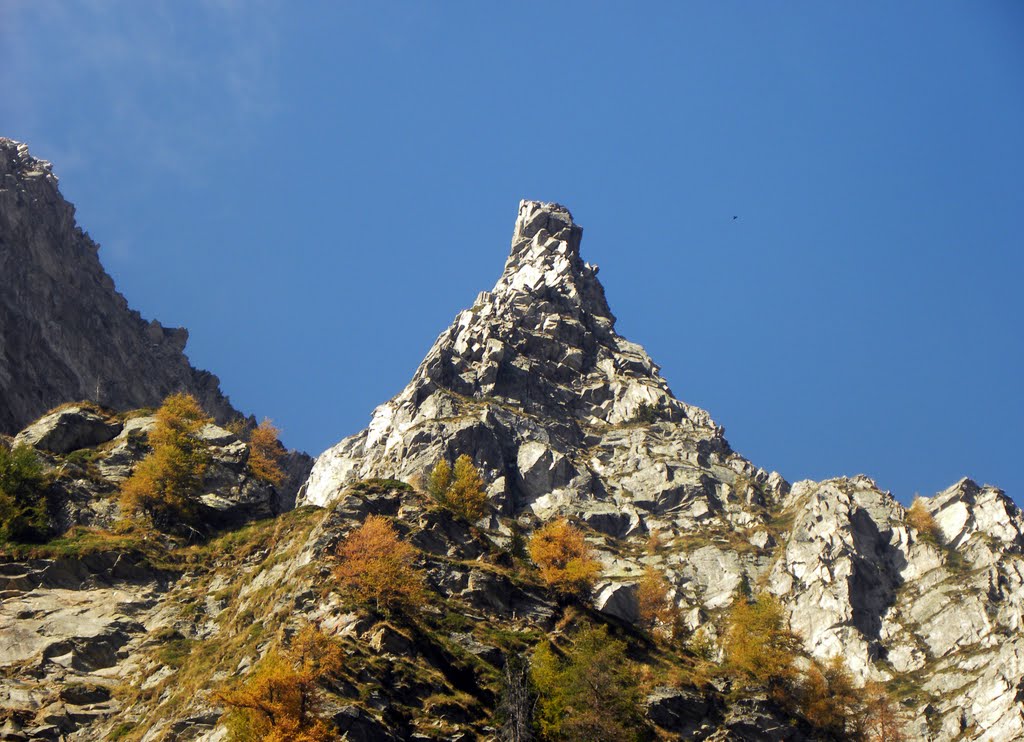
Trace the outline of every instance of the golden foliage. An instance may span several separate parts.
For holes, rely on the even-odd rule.
[[[245,440],[248,436],[249,426],[245,418],[239,417],[235,417],[224,426],[226,430],[227,430],[241,440]]]
[[[442,458],[436,463],[427,480],[427,491],[436,501],[442,502],[452,483],[453,475],[452,469],[447,460]]]
[[[361,526],[350,533],[339,545],[337,551],[339,562],[333,573],[343,594],[359,603],[370,605],[377,611],[385,614],[413,607],[424,595],[423,578],[415,563],[417,550],[400,539],[388,519],[377,515],[369,515]]]
[[[845,737],[856,736],[861,708],[859,693],[843,658],[837,655],[824,664],[814,661],[803,677],[799,694],[801,711],[807,720],[818,729],[824,730],[837,737]]]
[[[734,680],[734,687],[740,690],[752,686],[765,688],[779,700],[785,699],[796,684],[799,677],[794,662],[799,650],[799,637],[788,628],[784,608],[776,598],[768,594],[759,594],[751,602],[739,596],[730,608],[724,640],[725,670]]]
[[[927,509],[923,499],[916,496],[911,506],[907,511],[906,519],[908,524],[917,531],[919,535],[922,539],[933,543],[937,543],[941,537],[941,532],[934,518]]]
[[[647,554],[654,557],[663,546],[663,539],[660,529],[656,528],[652,528],[649,533],[646,545]]]
[[[582,596],[589,592],[600,572],[600,565],[593,555],[581,532],[563,517],[548,523],[534,533],[529,542],[528,549],[531,558],[538,566],[541,579],[561,594],[571,596]]]
[[[248,469],[256,477],[275,486],[280,484],[284,478],[284,472],[280,465],[280,459],[283,452],[283,448],[279,440],[280,430],[274,426],[270,419],[265,418],[250,434],[249,447]]]
[[[538,693],[536,716],[543,738],[554,740],[600,740],[608,742],[632,742],[641,738],[644,722],[641,710],[641,694],[638,673],[626,656],[625,642],[609,638],[607,626],[597,628],[587,627],[580,630],[573,639],[572,646],[560,657],[546,641],[536,648],[531,666],[531,677]]]
[[[156,424],[149,435],[150,454],[137,466],[129,479],[121,487],[121,507],[124,514],[141,513],[149,517],[156,526],[172,530],[191,525],[198,515],[198,500],[204,475],[209,463],[208,445],[199,437],[200,430],[212,420],[203,410],[193,395],[181,393],[168,396],[156,413]]]
[[[690,683],[699,689],[707,686],[717,677],[721,675],[721,670],[716,661],[718,652],[715,642],[704,627],[699,627],[692,635],[686,645],[687,650],[692,654],[694,663],[689,678]]]
[[[455,464],[454,472],[446,460],[442,459],[436,464],[427,481],[427,491],[440,505],[453,514],[472,523],[480,519],[486,511],[486,494],[482,477],[469,456],[463,454],[458,457]]]
[[[448,506],[452,511],[471,522],[479,520],[485,512],[486,496],[483,479],[468,455],[462,454],[456,461],[454,473],[454,481],[448,493]]]
[[[677,616],[677,611],[670,597],[671,585],[663,574],[652,566],[647,566],[642,577],[637,586],[637,591],[639,626],[649,632],[659,628],[670,637],[675,627]]]
[[[234,710],[229,723],[233,739],[239,742],[326,742],[337,738],[337,732],[317,716],[324,706],[320,685],[324,679],[338,674],[342,668],[344,656],[341,647],[312,624],[307,624],[294,638],[286,650],[273,650],[261,661],[240,688],[218,694],[221,701]]]
[[[884,685],[872,680],[866,684],[863,690],[864,708],[862,726],[860,732],[865,742],[906,742],[910,739],[904,731],[904,715],[899,707],[889,694]]]

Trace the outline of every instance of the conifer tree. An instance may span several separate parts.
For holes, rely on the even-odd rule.
[[[529,542],[528,550],[531,558],[539,568],[540,576],[543,581],[562,595],[580,597],[586,595],[592,588],[600,571],[600,564],[595,558],[581,531],[573,526],[563,517],[548,523],[534,533]]]
[[[333,573],[342,594],[385,615],[410,609],[423,597],[423,577],[415,565],[416,549],[400,539],[387,517],[371,515],[339,544],[337,554],[339,561]]]
[[[324,702],[321,686],[325,679],[335,675],[342,669],[344,656],[340,646],[312,624],[307,624],[292,640],[288,648],[271,650],[239,688],[217,694],[219,699],[234,711],[228,719],[228,726],[235,740],[259,740],[263,742],[327,742],[338,738],[337,732],[318,715],[323,711]]]
[[[138,464],[131,476],[122,486],[121,497],[122,511],[126,514],[140,513],[150,518],[155,526],[164,530],[175,531],[187,530],[196,523],[203,479],[210,460],[209,447],[200,436],[201,429],[212,421],[193,395],[181,393],[168,396],[156,413],[156,423],[149,435],[150,454]]]
[[[937,544],[941,537],[941,532],[936,521],[925,505],[924,500],[920,497],[916,497],[907,512],[907,523],[918,532],[919,537],[926,541]]]
[[[50,524],[45,493],[47,478],[38,457],[32,448],[23,444],[17,444],[10,450],[0,442],[0,543],[7,541],[39,541],[45,538]]]
[[[861,706],[858,689],[855,688],[853,678],[842,657],[838,655],[833,657],[826,663],[813,662],[805,674],[800,689],[800,707],[803,714],[814,726],[838,738],[857,736],[858,716]]]
[[[428,493],[444,508],[454,515],[472,523],[480,519],[486,511],[486,493],[482,477],[469,456],[464,454],[457,457],[454,472],[445,459],[439,460],[429,475],[427,482]]]
[[[799,677],[794,663],[799,649],[799,637],[788,628],[785,610],[779,601],[770,594],[762,593],[749,600],[738,596],[729,613],[724,643],[726,671],[732,676],[735,690],[742,691],[752,687],[764,688],[780,701],[789,698]]]
[[[637,593],[639,626],[649,632],[659,628],[670,636],[675,626],[677,615],[674,604],[670,598],[671,586],[663,573],[651,566],[647,566],[642,577],[637,586]]]
[[[255,477],[276,486],[282,482],[285,476],[280,464],[280,459],[283,452],[283,447],[279,440],[280,430],[274,426],[271,420],[266,418],[251,432],[249,440],[249,456],[247,464],[250,471]]]
[[[605,742],[633,742],[641,738],[645,728],[641,706],[642,700],[637,672],[626,656],[626,645],[621,641],[609,637],[607,627],[584,627],[573,637],[572,644],[561,657],[547,642],[541,643],[534,652],[531,674],[538,693],[537,716],[541,733],[546,740],[601,740]]]

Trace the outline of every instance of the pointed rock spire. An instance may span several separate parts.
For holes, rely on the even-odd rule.
[[[321,455],[307,484],[305,501],[323,506],[353,480],[370,477],[408,478],[426,472],[438,459],[470,454],[489,482],[492,504],[507,515],[529,508],[545,517],[556,512],[575,514],[612,534],[634,531],[667,510],[692,511],[697,518],[724,511],[722,500],[738,475],[771,489],[785,486],[780,476],[772,479],[733,452],[708,414],[677,399],[642,347],[619,336],[595,268],[580,257],[582,229],[563,205],[524,200],[519,207],[509,256],[500,279],[440,335],[403,392],[376,410],[368,428]]]

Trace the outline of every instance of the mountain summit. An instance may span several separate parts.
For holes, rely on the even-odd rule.
[[[595,267],[580,258],[581,229],[565,206],[526,200],[520,204],[505,270],[491,291],[483,293],[439,336],[407,386],[398,396],[376,409],[369,427],[320,456],[305,491],[305,502],[324,506],[351,481],[369,477],[404,479],[424,472],[439,459],[470,454],[491,483],[489,496],[503,514],[515,515],[527,508],[543,518],[558,512],[577,516],[613,537],[644,530],[671,512],[676,525],[728,516],[727,502],[750,483],[777,497],[787,486],[779,475],[770,476],[734,453],[707,412],[677,399],[644,349],[619,335]]]
[[[687,630],[714,633],[723,613],[743,590],[766,591],[780,600],[808,655],[823,661],[840,654],[858,681],[879,680],[903,688],[909,726],[931,739],[1009,739],[1024,736],[1024,708],[1015,689],[1024,688],[1024,519],[1012,501],[998,489],[964,480],[918,505],[932,525],[925,526],[866,476],[789,484],[779,474],[756,467],[732,449],[708,413],[677,399],[644,349],[618,335],[597,271],[580,256],[582,229],[564,206],[525,200],[520,205],[509,256],[500,279],[440,335],[405,390],[375,410],[369,426],[319,456],[303,493],[305,503],[342,509],[354,482],[369,478],[415,480],[440,460],[467,454],[484,473],[493,510],[485,525],[492,531],[508,530],[508,515],[528,529],[561,515],[591,528],[589,540],[601,556],[604,577],[593,593],[595,610],[629,623],[637,617],[637,586],[647,568],[666,573]],[[644,554],[651,539],[664,546]]]
[[[952,740],[1024,739],[1024,515],[1001,490],[965,479],[907,509],[865,475],[790,484],[734,452],[708,413],[677,398],[642,348],[618,335],[596,268],[580,256],[582,229],[558,203],[521,202],[508,258],[500,279],[440,335],[404,391],[375,410],[369,426],[321,455],[301,491],[297,509],[259,466],[261,446],[209,423],[190,436],[192,452],[169,450],[161,421],[142,410],[120,414],[86,403],[61,406],[12,437],[0,434],[0,524],[10,534],[0,541],[0,739],[219,740],[239,736],[351,740],[522,739],[534,708],[560,725],[559,739],[825,740],[897,738]],[[235,416],[213,377],[192,368],[182,352],[186,333],[143,321],[115,290],[46,163],[31,157],[24,146],[0,138],[0,432],[55,404],[89,396],[111,407],[155,404],[167,391],[190,390],[219,418]],[[174,517],[148,523],[125,493],[168,500],[143,477],[160,458],[191,464],[180,524]],[[457,460],[450,488],[420,480],[441,460]],[[405,584],[405,607],[392,614],[376,589]],[[22,543],[8,525],[35,525],[40,543]],[[550,679],[531,700],[528,664]],[[591,691],[626,682],[609,703],[592,698]],[[301,482],[310,469],[294,456],[291,477]],[[310,675],[315,656],[336,658]]]

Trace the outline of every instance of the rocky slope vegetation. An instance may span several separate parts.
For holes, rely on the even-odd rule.
[[[528,201],[521,203],[510,254],[501,279],[439,337],[405,390],[375,411],[369,427],[319,456],[308,483],[304,501],[327,506],[348,483],[367,477],[420,478],[436,460],[467,453],[485,473],[494,514],[489,525],[501,529],[503,515],[531,524],[562,514],[589,526],[604,563],[604,582],[595,593],[595,607],[628,622],[636,618],[636,585],[645,566],[655,565],[668,575],[689,629],[714,628],[716,618],[745,586],[768,590],[783,601],[810,657],[844,656],[859,680],[887,680],[900,688],[920,737],[1010,739],[1024,734],[1024,668],[1021,664],[1022,514],[998,489],[963,481],[922,504],[936,519],[939,532],[923,534],[908,524],[905,508],[866,477],[790,484],[735,454],[708,414],[675,398],[642,348],[618,336],[595,268],[580,259],[581,229],[562,206]],[[654,531],[667,545],[653,557],[638,547]]]
[[[120,411],[158,406],[170,393],[185,392],[195,395],[206,411],[222,424],[246,417],[232,406],[213,374],[193,368],[184,352],[189,332],[183,328],[165,328],[156,320],[147,321],[129,307],[98,259],[99,246],[76,224],[74,207],[62,197],[50,163],[31,156],[26,145],[0,136],[0,433],[12,434],[48,410],[65,403],[86,400]],[[311,459],[301,452],[291,452],[286,463],[289,480],[283,489],[293,498],[309,470]]]
[[[727,655],[737,611],[750,595],[775,597],[794,638],[794,669],[809,676],[836,655],[843,658],[856,684],[880,682],[894,700],[907,739],[1002,740],[1024,737],[1024,517],[1004,492],[965,480],[908,510],[864,476],[792,484],[735,453],[708,413],[677,399],[642,348],[618,335],[595,268],[580,258],[582,230],[562,206],[522,202],[502,278],[441,334],[404,391],[374,411],[370,426],[320,456],[293,511],[288,498],[251,475],[248,444],[214,424],[200,433],[212,456],[197,498],[208,525],[196,534],[172,535],[125,525],[117,494],[147,453],[153,422],[147,413],[120,413],[84,404],[57,409],[2,443],[33,446],[50,476],[47,496],[55,537],[45,543],[0,545],[0,739],[230,740],[254,697],[266,706],[269,688],[307,700],[331,737],[351,740],[510,739],[509,709],[532,707],[530,694],[515,682],[517,663],[550,651],[567,662],[587,626],[598,626],[625,651],[640,709],[629,739],[820,740],[847,738],[857,730],[828,727],[812,710],[811,685],[764,687],[745,687]],[[345,587],[345,560],[337,554],[373,516],[384,516],[414,555],[409,568],[424,587],[402,610],[387,610]],[[546,581],[525,541],[562,517],[579,528],[599,565],[591,589],[567,593]],[[470,523],[437,496],[436,463],[469,456],[486,484],[484,515]],[[309,659],[282,670],[281,651],[295,651],[311,625],[341,654],[340,664],[305,677]],[[649,621],[648,577],[664,581],[666,618]],[[34,164],[4,188],[29,180],[53,178]]]
[[[113,679],[136,660],[135,646],[154,642],[149,615],[158,616],[170,609],[165,604],[193,557],[191,543],[206,536],[197,529],[179,540],[126,523],[119,496],[123,484],[151,451],[150,436],[158,421],[147,409],[119,415],[90,403],[66,404],[25,428],[13,438],[0,437],[1,454],[16,447],[30,447],[41,467],[40,495],[48,514],[48,533],[27,543],[0,542],[0,739],[55,739],[109,716],[121,706],[111,697],[120,689]],[[291,508],[292,497],[250,471],[251,446],[228,430],[207,423],[198,434],[209,455],[197,504],[205,531],[235,530],[256,519],[269,519]],[[157,638],[163,652],[168,645]],[[2,516],[10,513],[3,502]],[[90,730],[83,738],[95,738]]]

